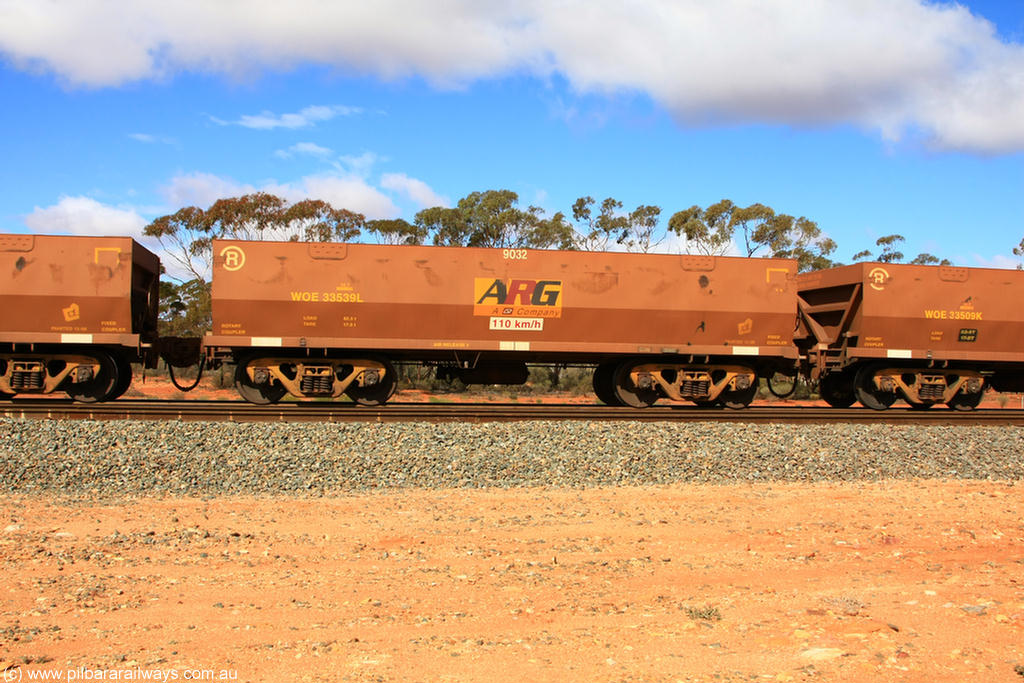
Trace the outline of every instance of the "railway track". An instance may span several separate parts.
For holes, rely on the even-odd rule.
[[[1024,425],[1024,409],[989,409],[961,412],[940,408],[924,411],[900,408],[878,411],[861,408],[839,409],[819,407],[754,407],[739,411],[682,406],[654,407],[642,410],[581,404],[395,403],[380,407],[365,407],[349,403],[303,402],[260,406],[238,401],[181,401],[121,400],[109,403],[83,404],[60,399],[34,400],[16,400],[0,403],[0,416],[17,419],[161,420],[258,422],[276,421],[293,422],[475,422],[552,420],[709,422],[776,423],[858,423],[970,425]]]

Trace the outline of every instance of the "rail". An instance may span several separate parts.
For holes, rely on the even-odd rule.
[[[350,403],[330,402],[288,402],[272,405],[254,405],[239,401],[168,401],[123,399],[107,403],[85,404],[59,399],[17,399],[0,403],[0,416],[16,419],[159,420],[259,422],[273,421],[294,422],[404,422],[415,421],[438,422],[468,422],[566,420],[665,422],[731,422],[755,424],[772,423],[818,424],[835,423],[942,425],[1024,425],[1024,409],[984,409],[967,412],[952,411],[938,407],[928,411],[894,408],[884,411],[861,408],[840,409],[823,407],[759,406],[736,410],[690,406],[655,407],[640,409],[581,404],[407,403],[394,403],[379,407],[365,407]]]

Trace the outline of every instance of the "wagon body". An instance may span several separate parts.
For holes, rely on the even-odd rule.
[[[81,401],[107,400],[123,393],[130,386],[132,362],[143,362],[152,367],[156,360],[160,265],[157,257],[129,237],[63,236],[0,234],[0,398],[20,393],[50,393],[60,390]]]
[[[1024,271],[897,264],[866,263],[802,274],[797,278],[801,306],[820,327],[815,340],[843,350],[846,358],[884,358],[997,362],[1024,362]]]
[[[54,236],[5,234],[0,237],[0,343],[67,343],[108,344],[137,348],[141,342],[154,342],[157,331],[159,259],[129,237]]]
[[[398,357],[428,358],[449,357],[455,352],[497,353],[534,360],[585,359],[617,354],[741,355],[795,358],[792,336],[795,318],[795,262],[788,260],[534,250],[266,242],[214,241],[213,334],[206,344],[235,347],[350,348],[385,351]]]
[[[986,385],[1001,390],[1021,390],[1024,382],[1024,271],[901,264],[865,263],[799,275],[798,281],[801,328],[796,340],[808,361],[810,375],[823,379],[830,374],[846,377],[849,388],[898,394],[919,407],[934,402],[956,403],[955,396],[968,390],[978,398]]]

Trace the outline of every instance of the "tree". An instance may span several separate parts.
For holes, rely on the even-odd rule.
[[[422,245],[428,235],[427,230],[422,226],[411,224],[404,220],[405,219],[382,219],[368,221],[365,226],[366,230],[376,235],[379,243],[393,245],[401,244],[410,245]]]
[[[749,257],[763,255],[779,258],[797,259],[799,271],[822,269],[834,265],[828,257],[836,248],[835,241],[823,236],[817,223],[804,217],[795,218],[787,214],[777,214],[771,207],[758,203],[741,208],[726,198],[704,209],[694,206],[673,215],[669,222],[669,229],[684,237],[689,248],[708,255],[721,255],[729,249],[738,228],[742,239],[741,250]]]
[[[144,235],[157,238],[164,250],[164,255],[170,258],[183,271],[191,275],[195,279],[205,281],[209,274],[211,266],[211,246],[210,227],[205,211],[194,206],[183,208],[173,214],[159,217],[144,228]],[[187,279],[178,277],[178,280]]]
[[[855,254],[852,258],[853,262],[870,261],[875,261],[883,263],[900,263],[904,261],[904,253],[898,250],[898,245],[906,240],[903,236],[896,234],[881,237],[875,242],[881,249],[876,257],[870,250],[863,250]],[[948,259],[941,259],[929,253],[921,253],[908,263],[916,265],[952,265]]]
[[[664,240],[665,234],[658,235],[658,228],[661,208],[656,206],[641,205],[629,213],[622,213],[623,203],[610,197],[602,202],[599,213],[594,214],[592,207],[595,201],[591,196],[578,198],[572,207],[573,219],[582,226],[576,230],[575,243],[581,249],[591,251],[607,251],[612,243],[622,245],[627,251],[648,253]]]
[[[1013,248],[1013,253],[1019,257],[1021,257],[1021,262],[1017,266],[1018,270],[1024,269],[1024,238],[1022,238],[1018,246]]]
[[[585,225],[584,230],[578,230],[576,240],[577,244],[581,249],[589,251],[607,251],[611,242],[620,243],[624,240],[629,228],[627,218],[618,213],[622,207],[622,203],[610,197],[603,200],[599,213],[595,215],[591,208],[595,201],[591,196],[585,196],[577,199],[572,208],[573,218],[576,222]]]
[[[178,284],[165,278],[160,280],[160,310],[158,318],[159,333],[163,337],[201,337],[211,329],[210,289],[202,279],[194,279]]]
[[[896,234],[881,237],[876,241],[876,245],[883,248],[876,258],[877,261],[883,263],[894,263],[902,261],[904,257],[903,253],[898,250],[898,244],[905,241],[905,237]]]
[[[660,206],[640,205],[627,216],[627,232],[621,243],[625,246],[627,251],[633,252],[648,253],[665,239],[665,235],[658,236],[657,232],[661,210]]]
[[[531,206],[525,210],[517,208],[518,194],[508,190],[489,190],[482,192],[474,192],[461,199],[455,208],[435,207],[424,209],[415,215],[414,224],[425,234],[432,234],[435,245],[503,248],[573,248],[573,230],[560,212],[550,219],[544,218],[542,208]]]
[[[242,196],[218,200],[205,211],[197,207],[186,207],[173,214],[158,218],[144,228],[144,234],[158,239],[166,255],[185,273],[185,277],[173,273],[169,276],[182,282],[194,280],[208,283],[212,265],[212,240],[218,238],[251,240],[308,241],[349,241],[358,237],[365,222],[364,216],[344,209],[335,209],[325,201],[308,199],[290,205],[286,200],[271,194],[260,192]]]
[[[688,250],[695,249],[698,253],[706,255],[722,255],[727,252],[732,241],[733,229],[731,218],[735,206],[731,201],[725,199],[704,209],[696,205],[676,213],[670,218],[668,229],[685,238]]]

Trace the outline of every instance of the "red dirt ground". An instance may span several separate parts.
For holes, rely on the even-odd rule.
[[[243,681],[760,681],[936,682],[1024,681],[1024,487],[1001,483],[919,481],[832,485],[685,486],[580,490],[453,490],[355,494],[323,499],[143,499],[111,504],[5,497],[0,535],[0,661],[6,680],[29,680],[43,672],[62,672],[63,680],[125,680],[126,672],[163,672],[174,681],[206,671]]]

